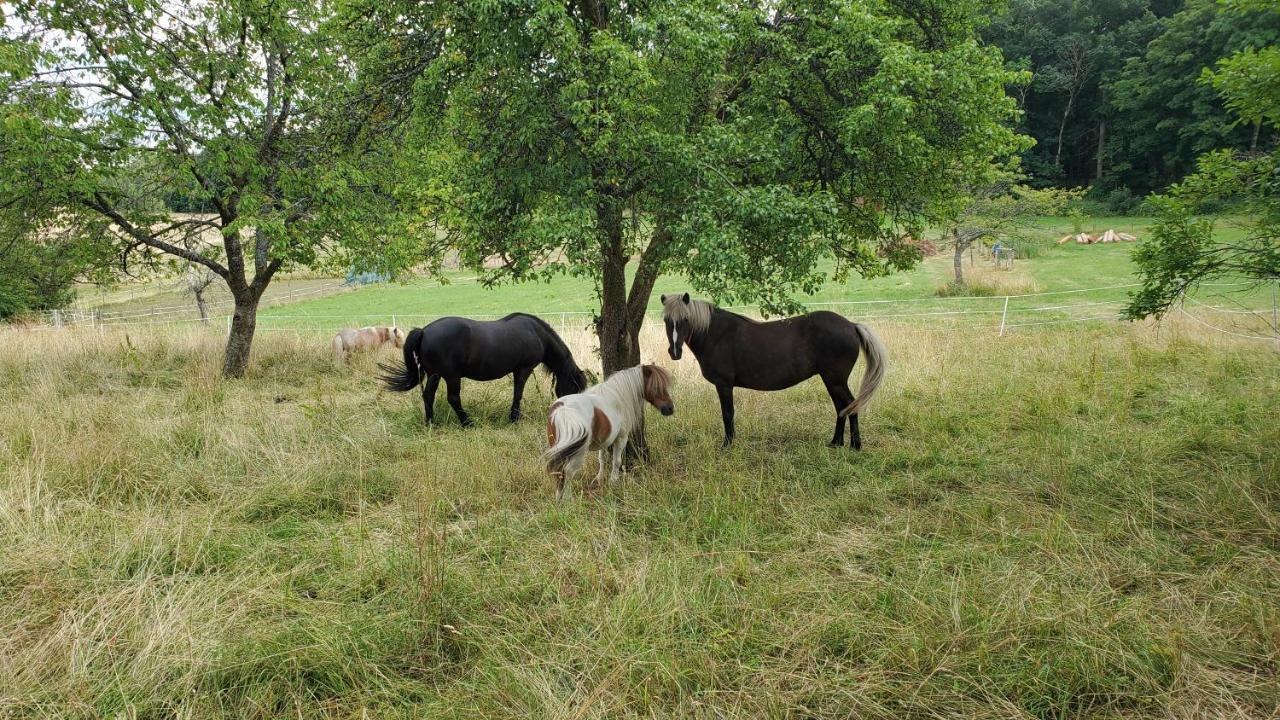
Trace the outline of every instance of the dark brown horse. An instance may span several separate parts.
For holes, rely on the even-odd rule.
[[[557,397],[580,392],[587,387],[586,379],[565,343],[545,321],[528,314],[514,313],[495,321],[479,321],[457,317],[441,318],[422,328],[412,330],[404,341],[404,367],[382,365],[384,386],[393,391],[406,392],[425,382],[422,392],[425,422],[429,424],[433,421],[435,396],[441,379],[445,380],[448,401],[463,426],[473,423],[461,405],[460,392],[462,378],[485,381],[512,375],[514,380],[513,397],[509,418],[513,422],[519,419],[522,394],[528,377],[540,363],[553,374],[553,390]]]
[[[850,418],[850,444],[856,449],[862,449],[858,417],[883,380],[887,358],[884,346],[869,328],[832,312],[820,311],[772,322],[761,322],[721,309],[710,303],[692,299],[686,294],[662,295],[665,329],[670,342],[669,353],[673,360],[679,360],[686,343],[699,362],[702,375],[716,387],[720,399],[726,446],[734,439],[733,387],[770,391],[788,388],[816,375],[822,379],[838,414],[831,446],[842,446],[846,417]],[[848,379],[861,351],[867,355],[867,368],[856,400],[848,386]]]

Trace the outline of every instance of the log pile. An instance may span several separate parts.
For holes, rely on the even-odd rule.
[[[1130,234],[1117,232],[1109,229],[1098,239],[1098,242],[1104,243],[1136,241],[1136,237]]]
[[[1064,236],[1058,240],[1058,244],[1066,243],[1073,240],[1077,243],[1082,244],[1125,242],[1135,241],[1137,238],[1133,235],[1109,229],[1100,236],[1094,236],[1087,233],[1071,234]]]

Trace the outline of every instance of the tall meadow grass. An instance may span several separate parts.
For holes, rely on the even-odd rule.
[[[0,717],[463,717],[530,718],[1273,717],[1280,695],[1280,356],[1266,346],[1202,336],[1189,327],[1085,325],[1007,335],[945,325],[877,325],[892,354],[888,383],[863,420],[864,452],[826,448],[833,420],[830,402],[816,379],[781,394],[738,391],[738,442],[723,450],[717,400],[691,357],[671,363],[658,327],[644,331],[644,358],[674,370],[676,415],[647,418],[653,458],[613,489],[583,493],[559,506],[540,464],[550,380],[540,372],[525,392],[525,421],[507,424],[510,382],[463,383],[463,399],[478,426],[463,430],[440,397],[436,427],[423,427],[420,397],[381,392],[375,379],[377,355],[335,365],[323,335],[282,331],[260,335],[248,379],[220,380],[217,332],[0,332]],[[567,338],[583,364],[594,365],[590,333],[571,327]]]

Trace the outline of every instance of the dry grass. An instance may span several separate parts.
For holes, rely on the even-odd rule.
[[[971,266],[966,262],[964,269],[965,284],[959,286],[953,282],[939,286],[936,290],[936,295],[943,297],[959,296],[976,297],[990,297],[1010,295],[1020,295],[1041,292],[1043,288],[1023,269],[1002,270],[996,268],[987,262]]]
[[[510,383],[465,384],[464,399],[480,426],[461,430],[441,400],[439,427],[424,429],[418,397],[378,394],[372,357],[335,367],[323,336],[280,332],[260,337],[250,379],[218,380],[218,337],[199,334],[0,333],[0,534],[0,716],[9,717],[791,717],[1269,717],[1280,702],[1280,428],[1280,358],[1269,349],[1199,337],[1187,328],[1081,327],[1005,337],[899,325],[882,328],[894,358],[888,385],[864,421],[865,452],[828,449],[831,405],[816,380],[782,394],[739,393],[739,444],[722,452],[716,399],[690,359],[673,365],[656,330],[646,336],[646,357],[676,370],[676,416],[648,418],[656,459],[614,490],[557,507],[538,461],[549,381],[528,388],[525,422],[504,423]],[[588,357],[589,338],[572,336],[578,357]]]

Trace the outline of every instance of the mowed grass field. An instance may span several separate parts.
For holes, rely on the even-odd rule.
[[[724,451],[715,396],[690,359],[660,362],[677,374],[674,417],[648,416],[654,459],[613,488],[557,505],[540,463],[550,383],[540,374],[527,390],[524,422],[505,423],[510,383],[464,383],[463,398],[479,426],[461,429],[440,398],[438,427],[423,428],[419,397],[378,392],[374,356],[336,366],[319,331],[262,333],[247,379],[221,381],[219,333],[165,329],[0,333],[0,649],[0,717],[809,718],[1268,718],[1280,702],[1280,357],[1268,344],[1200,334],[1196,326],[1091,324],[1029,329],[1005,337],[887,321],[876,324],[893,356],[885,388],[863,420],[864,452],[829,448],[831,404],[816,380],[777,394],[738,392],[738,444]],[[662,357],[660,332],[650,327],[644,337],[647,360]],[[579,358],[590,358],[590,336],[575,330],[568,336]]]
[[[317,329],[344,324],[388,324],[394,318],[400,325],[420,325],[445,315],[498,317],[518,309],[555,320],[560,313],[569,313],[567,321],[584,327],[598,307],[590,280],[561,275],[548,281],[490,288],[482,284],[474,272],[449,272],[442,278],[418,278],[405,283],[385,283],[350,292],[268,308],[260,312],[260,328],[284,328]],[[1038,246],[1035,258],[1016,262],[1013,271],[995,271],[990,261],[980,256],[964,262],[966,271],[1009,293],[1048,292],[1113,286],[1133,282],[1132,244],[1082,246],[1073,244]],[[831,281],[816,293],[796,297],[805,303],[928,300],[953,278],[950,253],[928,258],[915,270],[866,280],[855,275],[843,284]],[[666,275],[657,282],[650,305],[651,316],[660,314],[660,294],[691,291],[690,283],[679,275]],[[1114,290],[1081,299],[1123,298],[1124,290]],[[946,308],[945,298],[921,309]]]
[[[845,282],[828,281],[818,292],[795,298],[804,303],[854,303],[829,307],[854,317],[875,321],[928,315],[936,322],[998,327],[1003,309],[1003,296],[1068,292],[1066,296],[1014,297],[1009,306],[1008,323],[1031,323],[1094,316],[1116,316],[1128,291],[1117,287],[1135,282],[1131,243],[1097,245],[1057,244],[1055,240],[1074,229],[1071,219],[1041,218],[1028,238],[1012,242],[1020,255],[1012,270],[998,270],[980,252],[965,256],[965,272],[979,297],[938,297],[939,291],[952,281],[952,257],[948,251],[929,258],[911,271],[870,279],[854,276]],[[545,282],[485,287],[474,272],[463,271],[401,283],[385,283],[338,294],[265,308],[258,317],[262,331],[301,329],[333,331],[343,326],[395,324],[418,327],[444,315],[496,318],[517,310],[541,315],[559,329],[586,329],[598,307],[590,280],[562,275]],[[1260,309],[1269,314],[1271,303],[1269,288],[1203,288],[1197,297],[1215,306]],[[1145,237],[1150,230],[1150,218],[1084,218],[1084,230],[1098,233],[1111,228]],[[658,280],[649,307],[653,319],[660,315],[660,294],[690,291],[690,283],[679,275],[667,275]],[[1247,321],[1235,329],[1259,333],[1260,323]],[[1240,232],[1225,222],[1219,230],[1225,239]],[[1041,307],[1071,306],[1048,314]],[[1216,315],[1214,323],[1240,319]]]

